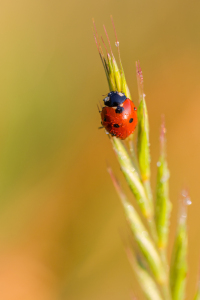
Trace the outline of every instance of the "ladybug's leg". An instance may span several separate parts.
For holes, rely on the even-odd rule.
[[[100,109],[97,103],[97,107],[100,114],[101,113]]]

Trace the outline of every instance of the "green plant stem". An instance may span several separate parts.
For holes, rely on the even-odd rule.
[[[155,222],[153,218],[149,219],[148,220],[148,224],[151,236],[155,243],[156,245],[157,241],[157,234],[156,229]]]
[[[128,143],[130,153],[132,161],[139,176],[141,179],[140,168],[139,170],[139,165],[136,153],[134,144],[133,137],[131,137]]]
[[[165,249],[158,249],[159,255],[160,255],[163,266],[164,272],[165,270],[166,277],[166,281],[162,286],[161,284],[161,289],[163,296],[164,299],[167,300],[172,300],[171,295],[169,283],[169,267],[167,262],[166,253]],[[153,220],[149,220],[148,225],[149,223],[150,233],[153,238],[156,245],[157,238],[158,238],[156,230],[155,221]]]
[[[169,286],[170,285],[167,284],[163,285],[162,290],[163,296],[165,300],[171,300],[172,298],[171,297],[170,288],[169,290]]]
[[[150,181],[148,180],[144,180],[146,181],[143,181],[144,186],[147,196],[149,200],[152,204],[153,207],[153,198],[151,188]]]
[[[160,254],[162,261],[167,273],[168,276],[169,274],[169,268],[166,255],[166,249],[159,249]]]
[[[166,300],[170,300],[172,299],[171,294],[169,282],[169,269],[166,256],[166,253],[162,252],[162,253],[160,252],[162,262],[163,262],[164,267],[166,274],[166,278],[167,280],[163,288],[163,294]]]
[[[195,295],[194,300],[200,300],[200,282],[198,285],[198,289]]]

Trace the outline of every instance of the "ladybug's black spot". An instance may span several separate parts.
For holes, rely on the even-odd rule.
[[[134,108],[135,112],[137,109],[135,106]]]
[[[129,123],[132,123],[133,122],[133,118],[130,118]]]
[[[106,122],[106,117],[104,117],[104,122]]]
[[[120,127],[119,124],[114,124],[114,125],[115,128],[119,128]]]
[[[121,113],[125,110],[123,109],[125,108],[118,106],[115,111],[115,112],[120,114]]]

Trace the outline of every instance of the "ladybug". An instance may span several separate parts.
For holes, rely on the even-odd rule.
[[[112,135],[123,140],[127,138],[131,134],[133,133],[136,127],[137,123],[137,110],[135,106],[131,100],[123,93],[115,91],[111,91],[113,92],[108,93],[107,97],[103,99],[105,105],[102,109],[101,114],[102,125],[106,130],[108,132]]]

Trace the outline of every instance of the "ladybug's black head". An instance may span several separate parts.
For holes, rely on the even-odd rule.
[[[107,97],[103,99],[105,105],[109,107],[116,107],[121,105],[127,98],[125,94],[120,92],[115,91],[111,91],[113,92],[108,93]]]

